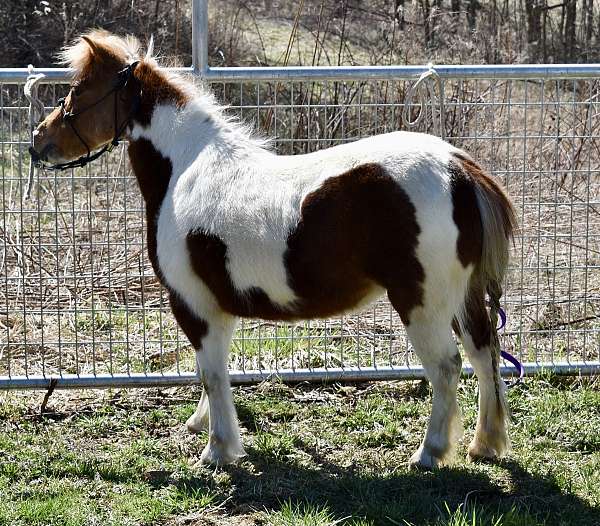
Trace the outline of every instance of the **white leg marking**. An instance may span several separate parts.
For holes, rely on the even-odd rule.
[[[491,459],[499,457],[511,447],[507,431],[506,418],[505,385],[503,380],[499,378],[501,393],[501,406],[499,407],[496,396],[494,380],[495,371],[493,371],[491,360],[491,349],[487,346],[477,350],[470,335],[466,332],[461,338],[470,362],[478,378],[479,390],[479,397],[478,418],[474,437],[468,449],[468,456],[472,459]]]
[[[420,319],[411,319],[411,323],[407,328],[408,335],[423,365],[432,384],[433,390],[432,409],[427,431],[424,439],[421,445],[411,458],[410,462],[411,466],[428,469],[435,468],[445,463],[451,455],[455,443],[460,437],[462,433],[461,419],[456,397],[456,390],[461,368],[461,358],[449,328],[442,324],[429,322],[420,317]]]
[[[201,456],[201,462],[207,464],[217,464],[221,465],[234,462],[245,454],[242,444],[236,411],[233,402],[227,367],[227,358],[232,335],[236,322],[235,318],[223,314],[207,320],[209,329],[207,334],[202,343],[202,349],[196,353],[197,365],[202,376],[202,380],[209,404],[209,441]]]

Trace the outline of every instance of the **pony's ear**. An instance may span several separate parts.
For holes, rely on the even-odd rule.
[[[97,55],[99,51],[99,49],[96,43],[90,38],[88,36],[82,35],[81,37],[83,41],[85,41],[89,46],[92,53],[93,54]]]

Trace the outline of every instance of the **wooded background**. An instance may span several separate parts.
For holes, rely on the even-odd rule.
[[[212,65],[363,64],[417,64],[431,59],[439,63],[580,63],[600,61],[600,10],[593,0],[413,0],[212,0],[210,4],[210,61]],[[120,34],[132,33],[144,39],[153,34],[161,55],[182,66],[191,64],[191,0],[83,0],[72,2],[48,0],[3,0],[0,9],[0,67],[22,67],[30,64],[47,67],[55,63],[56,52],[81,32],[94,27],[102,27]]]

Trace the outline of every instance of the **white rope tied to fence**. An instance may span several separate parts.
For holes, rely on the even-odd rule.
[[[418,125],[426,114],[426,104],[429,99],[433,104],[436,100],[435,87],[437,85],[439,96],[438,102],[440,110],[440,117],[437,128],[438,134],[441,138],[445,139],[445,123],[444,100],[444,93],[443,84],[439,75],[435,69],[433,63],[429,62],[427,66],[428,70],[422,74],[416,82],[410,88],[406,97],[402,115],[403,124],[408,128],[414,127]],[[410,110],[416,93],[419,98],[419,104],[420,108],[414,120],[410,120]],[[427,95],[425,92],[425,86],[427,89]]]
[[[38,97],[38,83],[46,76],[42,73],[35,74],[33,65],[28,64],[28,76],[24,88],[24,94],[29,103],[28,115],[29,123],[30,142],[33,143],[33,132],[36,125],[44,114],[44,104]],[[25,194],[26,199],[30,198],[33,183],[35,167],[33,161],[30,156],[29,167],[29,173],[27,186]]]

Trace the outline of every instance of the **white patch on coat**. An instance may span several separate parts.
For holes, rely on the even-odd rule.
[[[157,239],[158,260],[165,279],[198,313],[208,291],[191,268],[186,239],[189,232],[198,231],[217,236],[227,245],[227,269],[236,290],[241,294],[252,288],[262,289],[272,302],[284,309],[292,309],[298,298],[288,283],[285,262],[288,237],[298,223],[303,199],[330,178],[366,163],[378,163],[407,192],[417,211],[417,218],[421,231],[417,256],[424,266],[426,275],[447,274],[449,269],[439,269],[439,261],[456,261],[456,228],[452,219],[452,204],[446,165],[454,148],[438,138],[423,134],[397,132],[368,138],[305,155],[279,156],[263,148],[230,122],[207,100],[198,99],[179,109],[172,105],[160,105],[155,108],[149,127],[135,126],[131,134],[133,139],[143,137],[151,141],[160,154],[172,161],[173,172],[169,187],[159,213]],[[383,293],[382,287],[377,287],[367,300],[371,300]]]

